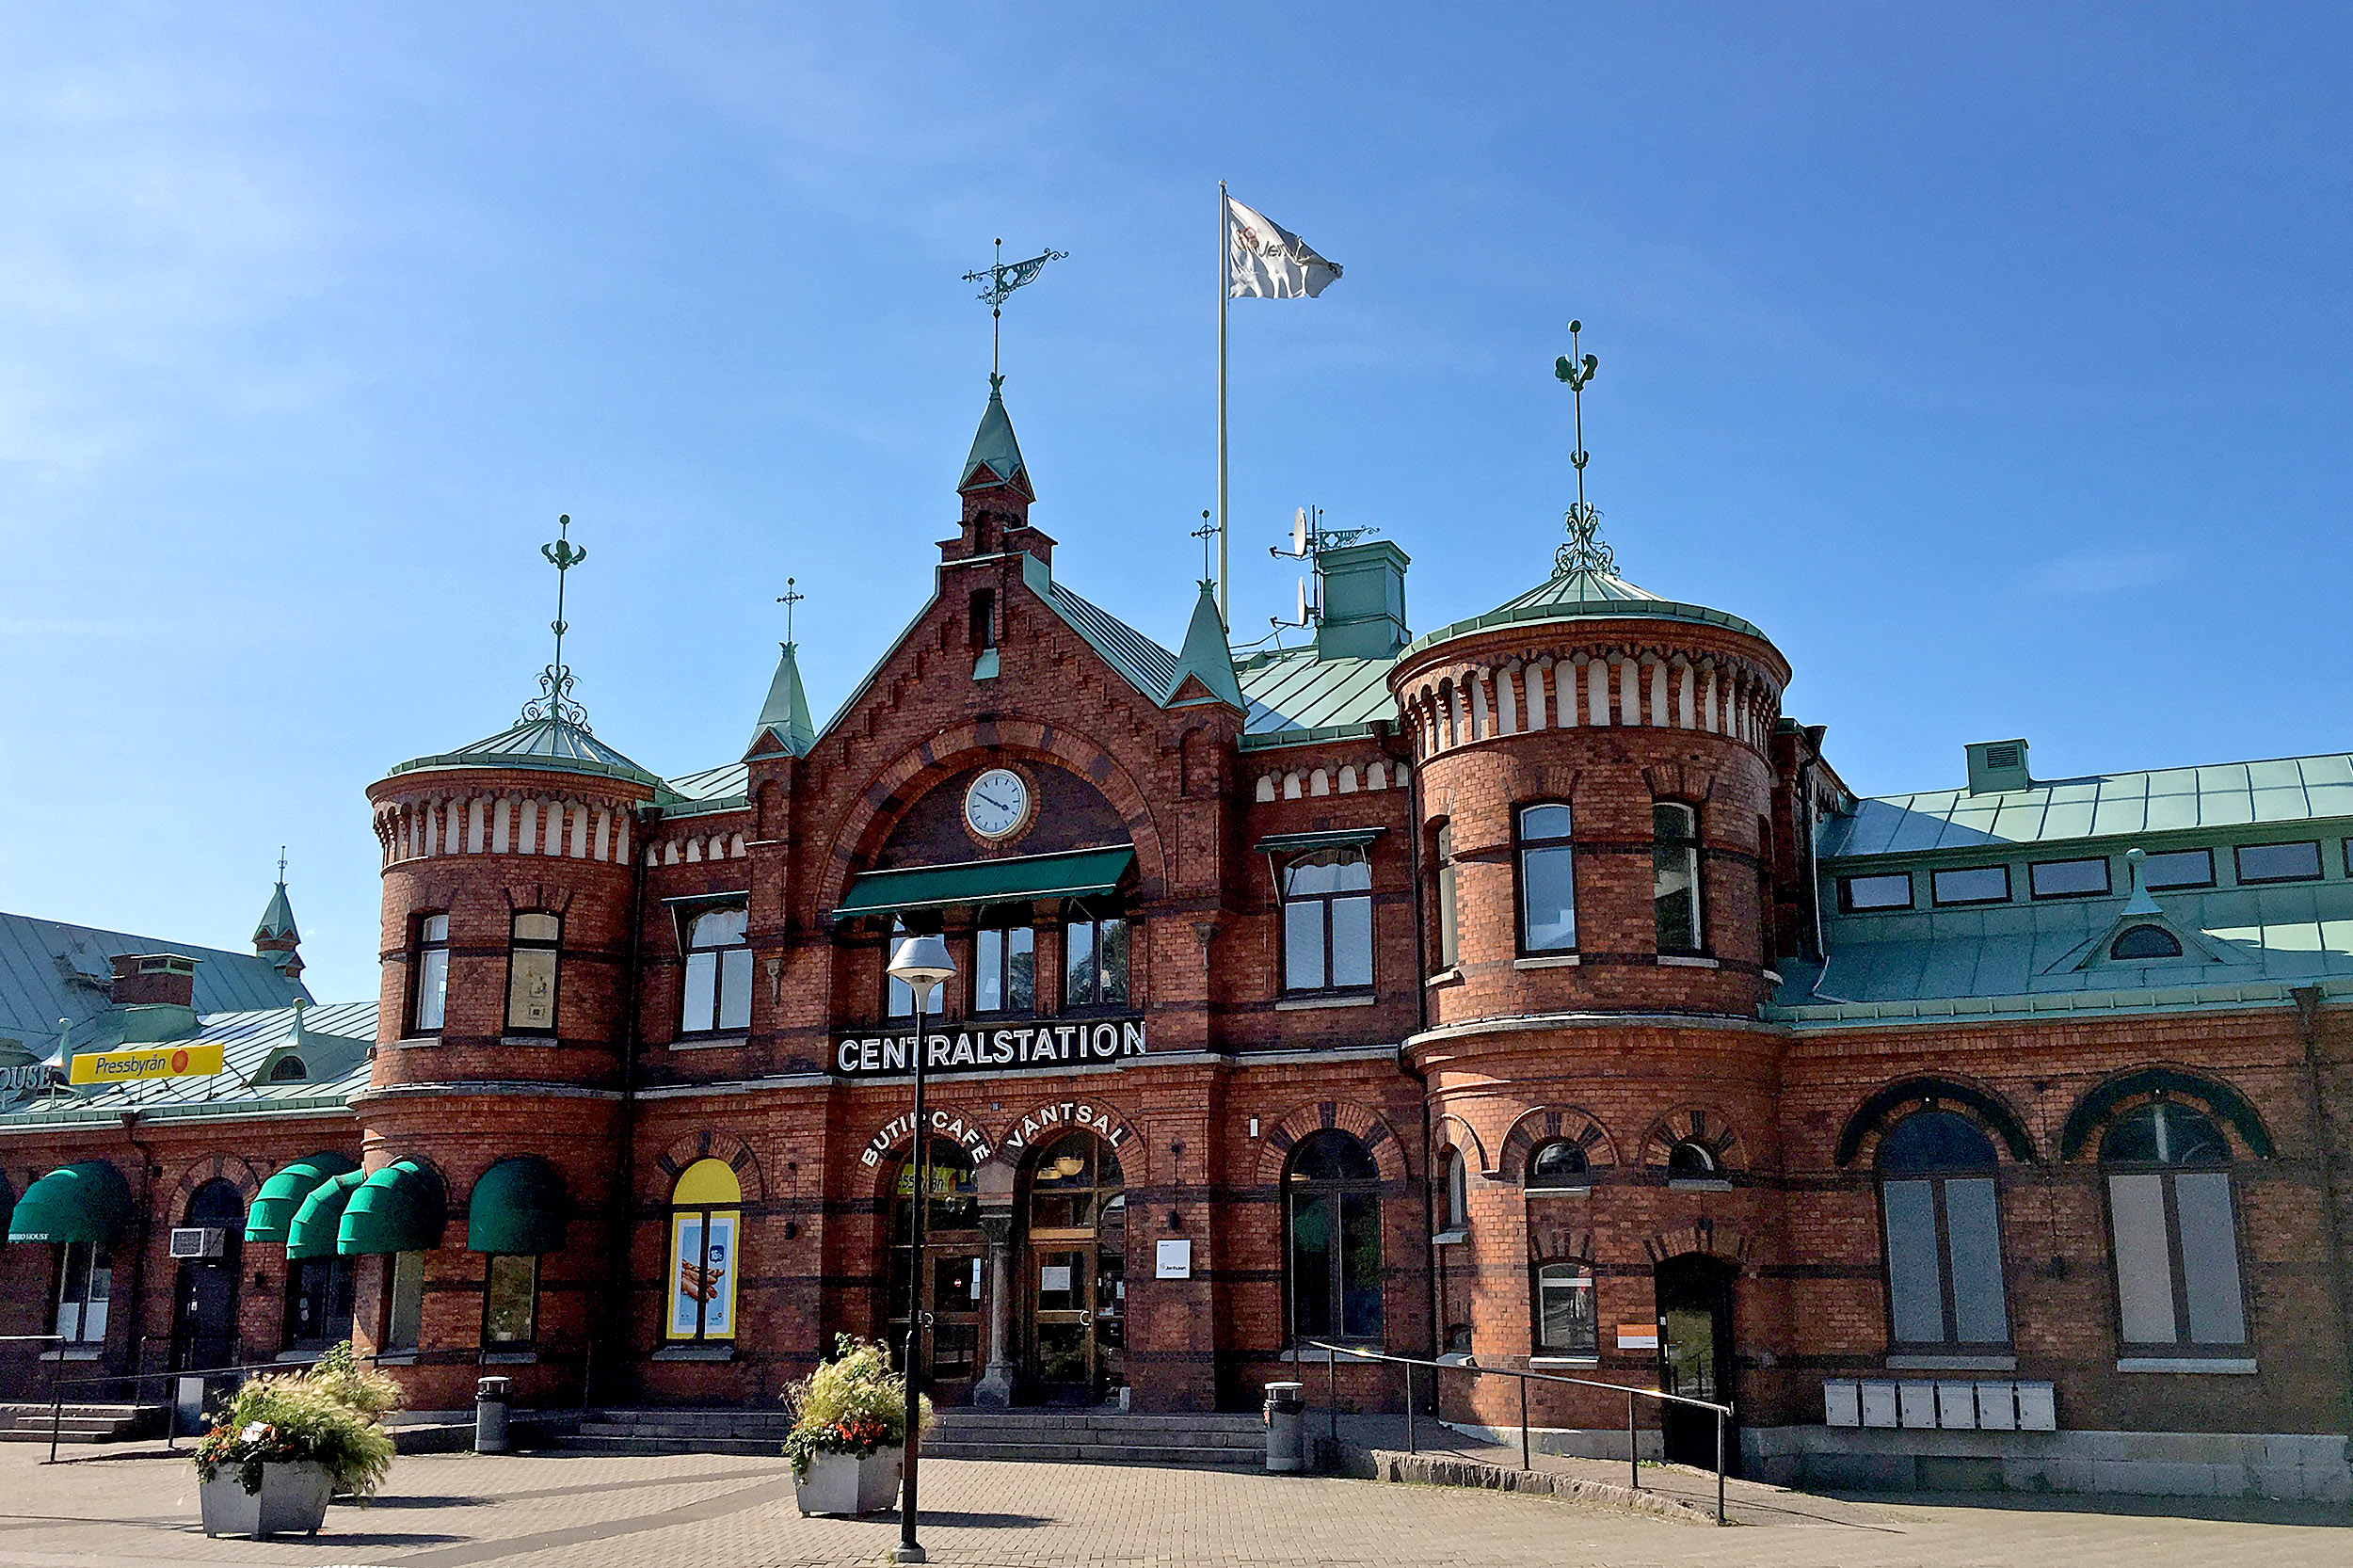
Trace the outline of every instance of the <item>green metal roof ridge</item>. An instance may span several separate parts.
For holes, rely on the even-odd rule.
[[[2291,1003],[2298,984],[2288,982],[2245,982],[2221,984],[2016,994],[1995,997],[1956,997],[1871,1002],[1763,1004],[1762,1017],[1793,1025],[1946,1024],[1978,1018],[2035,1016],[2129,1016],[2174,1010],[2214,1011]],[[2353,978],[2316,977],[2310,983],[2330,999],[2353,996]]]
[[[387,777],[418,771],[469,769],[554,771],[621,778],[661,789],[663,780],[579,726],[553,717],[524,720],[498,733],[455,750],[408,760],[388,769]],[[564,755],[549,752],[497,747],[527,733],[551,736],[565,744],[586,749],[590,755]]]
[[[1118,617],[1060,584],[1036,555],[1022,553],[1023,583],[1076,632],[1137,691],[1163,709],[1182,680],[1183,660]]]
[[[1741,617],[1696,604],[1656,599],[1640,600],[1577,600],[1504,608],[1448,625],[1416,639],[1397,655],[1401,662],[1439,644],[1479,632],[1517,625],[1530,625],[1555,621],[1657,618],[1708,625],[1742,633],[1770,644],[1763,631]]]
[[[1367,739],[1374,737],[1372,723],[1363,723],[1241,734],[1237,741],[1238,750],[1256,751],[1352,739]]]

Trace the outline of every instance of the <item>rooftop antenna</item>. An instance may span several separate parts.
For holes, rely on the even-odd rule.
[[[807,597],[797,593],[795,578],[788,576],[788,593],[776,600],[786,607],[787,616],[787,646],[792,646],[793,639],[793,608]]]
[[[1582,393],[1597,370],[1597,358],[1590,354],[1579,355],[1580,320],[1574,320],[1568,325],[1572,335],[1572,354],[1556,359],[1556,378],[1571,387],[1575,410],[1575,440],[1571,461],[1577,476],[1577,499],[1563,520],[1571,540],[1556,551],[1555,577],[1567,576],[1582,571],[1615,574],[1614,556],[1609,548],[1597,540],[1599,514],[1586,500],[1583,475],[1590,456],[1582,446]]]
[[[1315,588],[1310,594],[1308,575],[1300,579],[1297,626],[1305,627],[1316,623],[1321,616],[1321,557],[1325,552],[1345,547],[1378,530],[1372,528],[1331,529],[1323,526],[1323,508],[1310,504],[1295,510],[1290,550],[1270,546],[1270,556],[1309,561]]]
[[[1048,248],[1033,258],[1009,264],[1001,263],[1002,239],[994,240],[996,261],[990,268],[966,273],[963,281],[986,283],[977,297],[992,306],[992,368],[990,379],[993,393],[1002,382],[1000,360],[1002,303],[1013,292],[1035,280],[1048,261],[1067,259],[1067,253]]]
[[[565,618],[566,577],[569,569],[585,560],[586,549],[568,545],[568,515],[559,516],[559,540],[542,545],[542,554],[558,572],[558,600],[555,619],[550,624],[555,637],[553,661],[544,669],[540,680],[541,695],[524,705],[521,715],[523,723],[551,718],[588,731],[584,710],[569,697],[575,681],[562,656],[562,642],[568,626]]]

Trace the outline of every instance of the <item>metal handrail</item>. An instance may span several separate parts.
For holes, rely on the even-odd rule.
[[[138,1387],[149,1381],[165,1381],[262,1372],[280,1373],[300,1368],[308,1364],[300,1360],[275,1360],[268,1362],[194,1368],[107,1373],[70,1379],[52,1374],[52,1426],[49,1457],[42,1463],[56,1464],[62,1417],[62,1394],[66,1387],[128,1383],[132,1391],[130,1402],[136,1404]],[[167,1450],[176,1452],[178,1407],[168,1406]],[[62,1341],[62,1336],[0,1336],[0,1339]],[[355,1362],[371,1363],[380,1359],[376,1352],[354,1355]]]
[[[1327,1352],[1327,1431],[1333,1442],[1337,1442],[1337,1357],[1429,1368],[1434,1373],[1448,1370],[1516,1379],[1519,1389],[1521,1469],[1532,1469],[1527,1384],[1531,1380],[1592,1388],[1627,1395],[1627,1432],[1631,1483],[1637,1491],[1641,1489],[1635,1400],[1643,1398],[1706,1410],[1714,1415],[1716,1432],[1716,1521],[1725,1524],[1726,1425],[1736,1415],[1732,1406],[1657,1389],[1518,1368],[1482,1367],[1471,1362],[1450,1363],[1370,1351],[1309,1339],[1306,1347]],[[1410,1370],[1405,1376],[1408,1453],[1417,1453],[1415,1381]],[[1433,1376],[1433,1401],[1435,1405],[1437,1385]]]

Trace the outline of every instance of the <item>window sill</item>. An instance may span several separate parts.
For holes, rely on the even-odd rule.
[[[553,1047],[559,1043],[558,1036],[552,1032],[542,1034],[504,1034],[498,1038],[497,1044],[504,1047],[527,1047],[532,1048]]]
[[[393,1042],[394,1048],[407,1048],[438,1046],[443,1042],[439,1033],[406,1036]]]
[[[1274,1004],[1277,1012],[1290,1012],[1325,1009],[1372,1006],[1377,999],[1371,994],[1302,998],[1280,1000]]]
[[[1590,1194],[1593,1183],[1588,1176],[1582,1179],[1544,1182],[1533,1184],[1523,1183],[1523,1193],[1528,1196],[1555,1194],[1585,1196]]]
[[[2145,1356],[2118,1358],[2115,1368],[2120,1372],[2145,1373],[2174,1373],[2254,1376],[2259,1373],[2258,1362],[2253,1358],[2221,1358]]]
[[[1889,1353],[1883,1360],[1888,1370],[1940,1370],[1983,1372],[2009,1372],[2017,1370],[2017,1357],[2013,1354],[1984,1354],[1980,1355],[1923,1353],[1919,1354]]]
[[[1515,970],[1528,970],[1559,968],[1581,967],[1581,955],[1577,953],[1521,957],[1515,959],[1513,966]]]
[[[1344,1351],[1336,1357],[1333,1352],[1318,1348],[1288,1349],[1280,1352],[1278,1360],[1284,1363],[1308,1365],[1323,1365],[1337,1360],[1342,1364],[1381,1365],[1376,1361],[1349,1355]],[[1363,1348],[1369,1352],[1378,1353],[1377,1346],[1368,1345]]]
[[[488,1366],[521,1365],[535,1365],[540,1360],[536,1350],[519,1351],[485,1351],[480,1357],[481,1364]]]
[[[1670,1191],[1697,1192],[1732,1192],[1734,1184],[1730,1180],[1721,1178],[1670,1179],[1667,1185]]]
[[[747,1036],[744,1034],[730,1034],[720,1036],[698,1036],[675,1038],[666,1048],[675,1051],[740,1048],[747,1044]]]
[[[1599,1355],[1540,1355],[1529,1356],[1527,1365],[1531,1369],[1568,1368],[1593,1368],[1599,1366]]]
[[[48,1351],[40,1352],[39,1360],[45,1363],[69,1362],[94,1362],[101,1358],[102,1347],[95,1345]]]
[[[1468,1236],[1466,1227],[1457,1227],[1433,1234],[1431,1239],[1433,1244],[1441,1246],[1464,1244],[1467,1241]]]
[[[316,1349],[299,1349],[281,1351],[272,1358],[277,1364],[309,1366],[316,1363],[324,1355],[324,1348]]]
[[[1427,987],[1462,984],[1463,977],[1459,967],[1449,967],[1427,977],[1424,983]]]
[[[1712,957],[1699,955],[1661,954],[1655,955],[1657,964],[1662,967],[1678,967],[1711,969],[1721,968],[1720,961]]]
[[[413,1350],[379,1352],[373,1357],[373,1364],[377,1367],[406,1367],[417,1365],[419,1353]]]
[[[737,1355],[733,1344],[680,1344],[668,1345],[653,1352],[650,1359],[656,1362],[695,1363],[731,1363]]]

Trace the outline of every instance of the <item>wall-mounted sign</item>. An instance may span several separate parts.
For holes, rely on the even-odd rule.
[[[223,1048],[218,1044],[203,1044],[180,1047],[150,1047],[75,1055],[70,1080],[75,1085],[107,1083],[151,1079],[218,1075],[223,1069]]]
[[[1616,1343],[1619,1350],[1640,1350],[1656,1351],[1658,1347],[1658,1331],[1656,1323],[1621,1323],[1616,1326]]]
[[[1156,1241],[1155,1279],[1180,1280],[1193,1278],[1192,1242],[1189,1239],[1164,1240]]]
[[[964,1075],[1022,1072],[1078,1065],[1108,1065],[1145,1053],[1145,1026],[1142,1017],[1106,1020],[1086,1020],[992,1029],[968,1029],[926,1034],[926,1074]],[[913,1034],[845,1036],[836,1042],[831,1065],[835,1075],[851,1079],[904,1076],[912,1072]]]
[[[994,1150],[984,1129],[952,1109],[936,1108],[927,1112],[934,1135],[948,1140],[968,1151],[976,1164],[991,1158]],[[860,1154],[861,1164],[874,1168],[900,1141],[908,1137],[915,1125],[912,1112],[897,1114],[876,1130]]]

